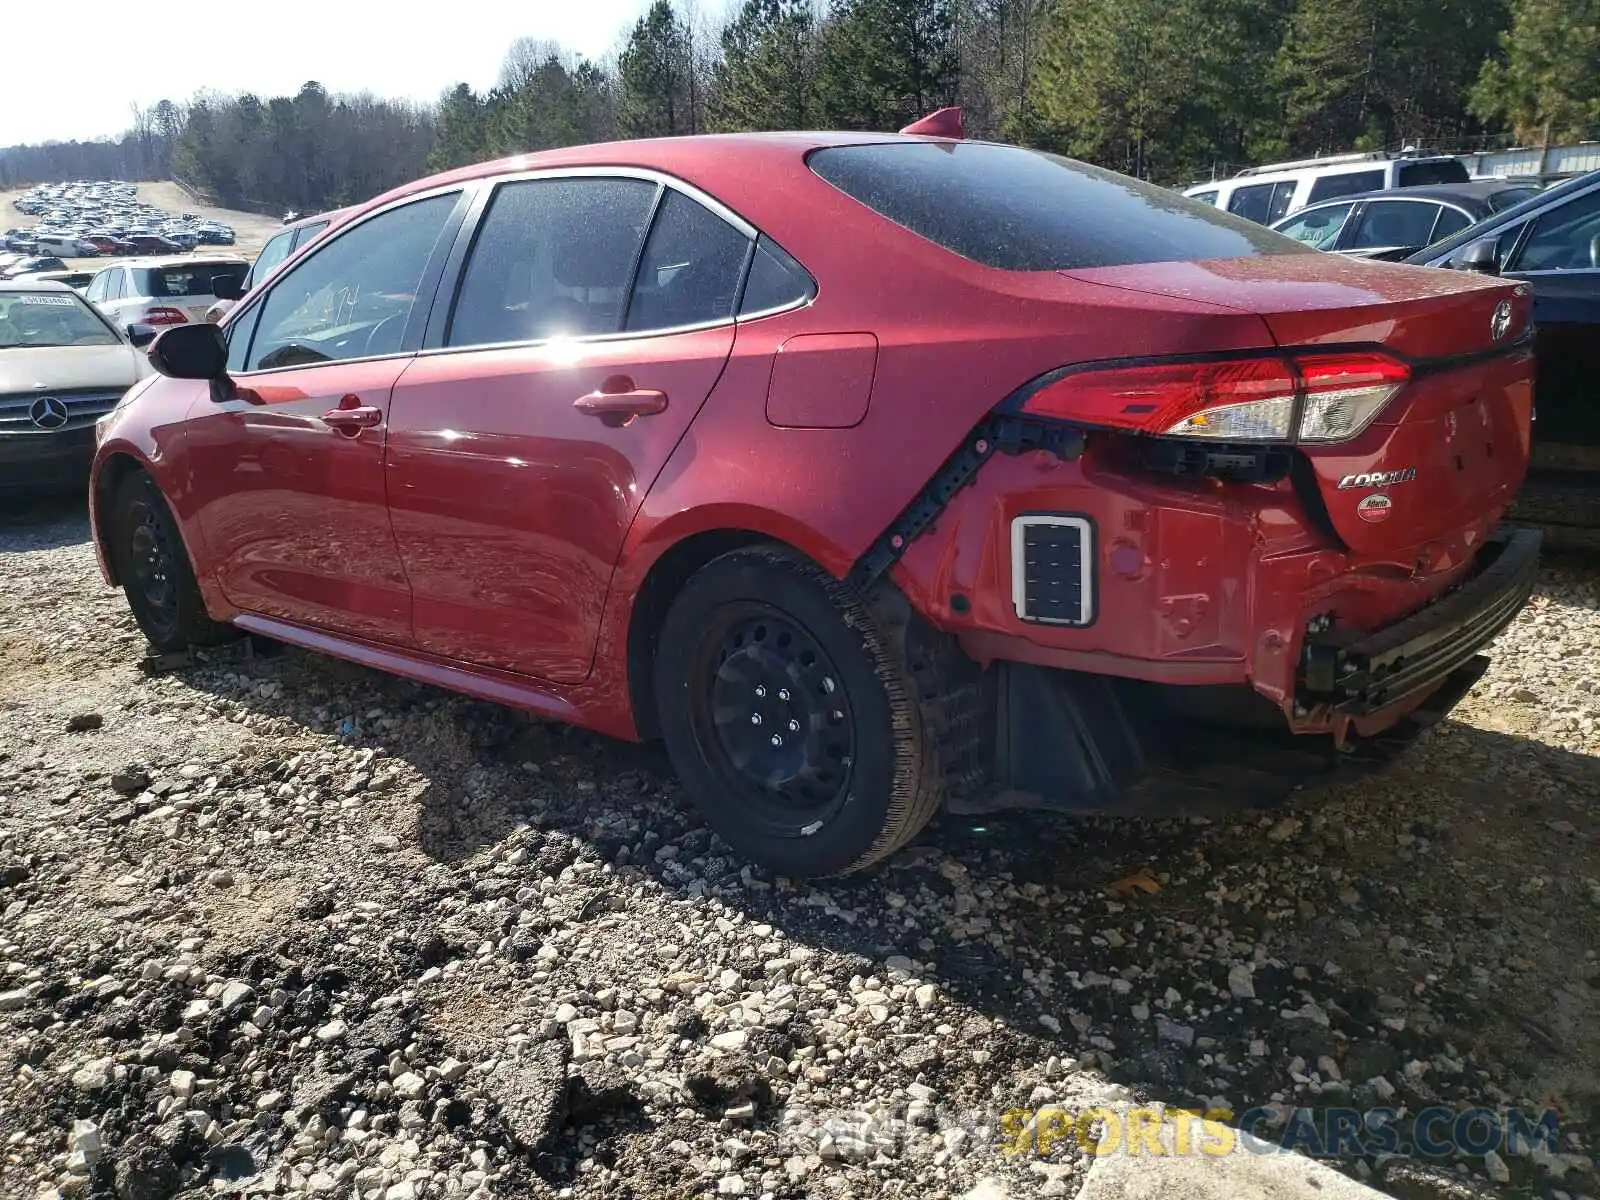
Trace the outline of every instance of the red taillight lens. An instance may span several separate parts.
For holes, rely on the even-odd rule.
[[[1022,406],[1028,414],[1149,434],[1234,441],[1325,442],[1344,440],[1359,434],[1410,377],[1409,366],[1397,359],[1375,352],[1350,354],[1296,354],[1195,362],[1171,362],[1089,369],[1073,372],[1031,394]]]
[[[154,307],[149,309],[139,323],[152,326],[162,326],[188,323],[187,316],[180,310],[170,307]]]

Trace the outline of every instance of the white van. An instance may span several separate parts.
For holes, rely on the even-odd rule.
[[[1365,192],[1414,186],[1469,182],[1471,174],[1459,158],[1448,156],[1421,157],[1404,153],[1398,155],[1377,152],[1351,154],[1265,165],[1246,169],[1230,179],[1194,185],[1184,190],[1185,196],[1267,225],[1312,203]]]
[[[64,258],[71,258],[98,255],[98,249],[73,235],[52,235],[38,236],[35,254],[40,255],[52,255]]]

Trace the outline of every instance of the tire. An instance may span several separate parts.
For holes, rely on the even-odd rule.
[[[166,653],[197,646],[214,645],[238,636],[232,627],[209,619],[191,563],[169,507],[155,482],[141,470],[122,478],[113,495],[110,552],[135,620],[155,652]]]
[[[744,856],[778,873],[797,878],[847,874],[886,858],[914,837],[935,813],[942,797],[942,774],[934,744],[903,666],[867,609],[851,590],[802,555],[778,546],[737,549],[710,562],[689,580],[670,608],[659,639],[654,673],[659,722],[669,755],[689,795],[717,834]]]

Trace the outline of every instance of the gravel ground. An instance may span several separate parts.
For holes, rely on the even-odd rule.
[[[100,585],[80,512],[63,505],[0,516],[0,1197],[239,1195],[353,1197],[975,1197],[1076,1196],[1093,1166],[1070,1137],[1042,1156],[1003,1153],[1001,1111],[1149,1099],[1206,1107],[1384,1104],[1411,1116],[1429,1105],[1558,1108],[1562,1130],[1553,1153],[1428,1160],[1345,1155],[1340,1168],[1399,1197],[1600,1196],[1593,1159],[1600,1130],[1600,584],[1592,563],[1553,564],[1472,697],[1387,777],[1269,811],[1167,821],[943,820],[871,877],[814,887],[743,866],[688,813],[660,756],[293,650],[270,651],[160,676],[140,672],[143,647],[119,595]]]

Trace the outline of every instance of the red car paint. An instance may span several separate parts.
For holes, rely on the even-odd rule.
[[[547,345],[446,351],[240,375],[241,397],[216,403],[203,382],[153,379],[107,423],[96,461],[92,509],[104,567],[105,480],[132,461],[150,471],[173,507],[211,616],[285,640],[629,739],[649,725],[630,690],[629,635],[653,567],[698,535],[734,532],[783,541],[843,578],[992,409],[1032,381],[1073,363],[1373,344],[1418,361],[1486,352],[1493,310],[1510,300],[1515,330],[1527,325],[1528,288],[1453,274],[1314,254],[1055,271],[1005,271],[960,257],[877,215],[806,168],[805,154],[821,146],[895,141],[880,135],[772,134],[678,139],[569,148],[463,169],[400,189],[368,204],[347,225],[405,195],[527,172],[626,168],[684,182],[718,199],[787,250],[818,281],[815,300],[794,310],[705,330]],[[1307,618],[1334,608],[1352,629],[1380,629],[1460,583],[1527,469],[1532,356],[1512,351],[1414,377],[1354,441],[1306,450],[1312,486],[1333,527],[1322,530],[1290,480],[1263,485],[1159,476],[1133,462],[1126,435],[1093,435],[1072,462],[1041,451],[992,458],[894,565],[889,575],[927,622],[954,635],[974,660],[1027,662],[1173,684],[1247,684],[1282,707],[1291,727],[1311,732],[1349,725],[1329,712],[1295,710],[1295,677]],[[1085,629],[1024,622],[1012,606],[1011,518],[1029,510],[1088,513],[1097,529],[1098,617]],[[1384,520],[1343,477],[1406,468],[1418,477],[1387,490]],[[621,424],[595,414],[616,393],[665,395],[666,405]],[[341,431],[325,414],[356,406],[377,410],[377,424]],[[1383,728],[1421,701],[1417,696],[1354,723],[1361,732]]]

